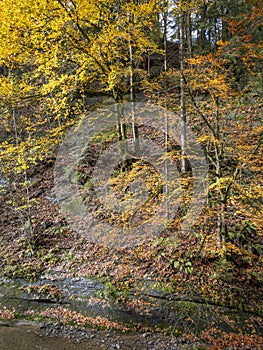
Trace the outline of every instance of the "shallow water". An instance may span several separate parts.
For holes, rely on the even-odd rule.
[[[70,277],[66,274],[57,273],[53,273],[41,276],[39,280],[35,282],[29,282],[22,279],[10,280],[0,278],[0,307],[3,306],[10,308],[14,307],[20,316],[25,314],[30,309],[39,312],[47,308],[49,308],[61,306],[81,313],[90,317],[104,317],[112,321],[115,321],[123,323],[132,323],[145,322],[146,318],[131,312],[126,312],[107,302],[97,298],[99,292],[103,292],[105,286],[101,283],[94,279],[90,279],[82,277]],[[40,296],[33,293],[29,294],[22,290],[30,285],[41,286],[46,284],[51,284],[57,286],[62,293],[62,298],[61,303],[54,300],[54,303],[37,302],[37,300]],[[146,320],[150,323],[156,324],[157,320],[151,319],[153,320]]]
[[[77,350],[104,350],[106,349],[104,345],[100,345],[98,341],[94,340],[95,339],[84,340],[80,343],[73,339],[69,339],[52,337],[44,337],[39,335],[37,326],[24,326],[20,325],[18,326],[0,326],[0,349],[3,350]]]
[[[262,317],[238,310],[214,306],[212,305],[193,302],[179,301],[173,301],[157,299],[158,304],[151,306],[150,314],[138,314],[129,309],[124,310],[103,300],[97,298],[97,293],[104,291],[105,286],[97,280],[80,277],[71,277],[67,274],[52,271],[40,277],[38,281],[31,283],[22,279],[10,280],[0,278],[0,307],[10,309],[14,308],[19,317],[28,319],[28,310],[34,310],[37,314],[48,308],[55,308],[59,306],[79,312],[85,316],[94,317],[104,317],[112,321],[131,324],[140,323],[147,325],[154,325],[160,327],[165,327],[169,326],[183,333],[190,330],[198,333],[202,330],[214,326],[226,332],[236,332],[240,330],[250,333],[255,332],[260,335],[263,335],[262,322]],[[51,303],[46,303],[44,299],[37,301],[40,296],[33,293],[26,293],[23,289],[33,284],[35,286],[42,286],[46,284],[51,284],[58,287],[62,294],[61,300],[50,300]],[[162,292],[150,291],[150,292],[158,296]],[[136,300],[136,296],[131,296],[132,300]]]

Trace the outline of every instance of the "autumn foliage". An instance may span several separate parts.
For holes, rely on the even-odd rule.
[[[159,1],[76,0],[72,1],[22,0],[17,1],[3,0],[1,4],[0,45],[0,159],[1,240],[5,244],[0,248],[1,268],[4,274],[14,277],[37,277],[38,272],[68,259],[68,263],[76,273],[109,278],[108,287],[118,301],[130,303],[122,294],[135,289],[140,296],[145,292],[142,280],[149,280],[172,295],[238,309],[262,316],[262,300],[258,297],[262,291],[263,189],[262,62],[262,7],[259,1]],[[156,239],[144,241],[133,249],[111,251],[84,239],[86,251],[81,250],[81,238],[67,226],[66,218],[59,214],[53,191],[53,169],[59,147],[71,126],[79,126],[87,112],[91,115],[102,105],[143,100],[172,112],[193,131],[204,153],[208,168],[207,200],[199,218],[183,235],[181,229],[193,196],[193,173],[191,167],[185,160],[185,147],[172,142],[168,137],[169,125],[166,134],[148,126],[116,123],[117,128],[109,130],[95,138],[76,168],[75,180],[81,188],[84,202],[93,191],[92,173],[100,154],[118,140],[126,141],[137,136],[156,142],[176,164],[181,181],[182,199],[177,211]],[[128,184],[145,179],[145,190],[152,195],[148,201],[135,200],[119,215],[112,211],[105,214],[102,207],[94,200],[94,215],[101,220],[121,228],[135,227],[154,216],[165,194],[165,185],[153,166],[134,158],[129,162],[125,161],[116,168],[108,183],[114,190],[114,195],[125,203],[135,197]],[[230,334],[220,341],[220,335],[214,336],[212,349],[234,347],[237,338],[242,338],[247,347],[262,341],[254,333],[252,338],[245,334]],[[43,316],[70,318],[83,324],[91,321],[73,312],[60,308],[46,311]],[[96,318],[95,325],[118,328],[115,323]],[[10,319],[14,316],[3,309],[1,313]],[[12,257],[6,246],[12,240]],[[209,334],[203,334],[207,344],[211,340]],[[182,140],[188,137],[182,132]]]

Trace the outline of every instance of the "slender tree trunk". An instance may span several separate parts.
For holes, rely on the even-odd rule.
[[[121,104],[117,104],[117,127],[119,142],[119,151],[121,162],[121,171],[125,171],[127,163],[128,148],[127,135],[127,130],[126,125],[123,121],[124,118],[123,113],[123,109]]]
[[[165,183],[164,187],[165,201],[166,222],[168,225],[170,218],[169,202],[170,204],[169,197],[169,173],[168,159],[165,159],[164,164]],[[165,149],[167,153],[168,151],[168,145],[169,129],[169,125],[167,113],[165,113]]]
[[[129,81],[130,85],[130,102],[132,103],[131,107],[132,117],[131,115],[132,125],[132,131],[135,155],[139,156],[140,149],[139,142],[139,138],[138,127],[136,123],[135,116],[134,103],[136,99],[134,85],[134,64],[133,51],[131,39],[130,35],[129,42],[129,50],[130,70],[130,77]],[[128,12],[128,16],[130,19],[130,15]]]
[[[166,221],[167,225],[169,221],[169,188],[168,183],[169,175],[168,160],[166,159],[165,158],[164,165],[165,183],[164,187],[165,203]],[[167,70],[167,17],[168,15],[167,10],[168,12],[167,6],[167,2],[165,2],[164,15],[163,13],[164,29],[164,49],[165,53],[164,64],[164,72],[168,71]],[[165,113],[165,151],[168,152],[168,143],[169,129],[169,125],[167,113]],[[166,84],[165,82],[165,89],[167,89]]]
[[[204,1],[201,12],[201,33],[200,31],[201,47],[204,48],[205,48],[206,44],[206,26],[204,22],[205,22],[207,13],[207,6],[206,1]]]
[[[220,202],[220,207],[218,212],[217,223],[217,234],[218,248],[221,248],[222,244],[225,240],[227,234],[228,228],[227,222],[228,208],[227,201],[228,203],[228,195],[230,187],[226,187],[225,190],[219,189],[218,192],[218,199]],[[220,99],[216,98],[216,124],[215,133],[216,137],[215,148],[216,172],[216,177],[218,182],[224,175],[221,164],[221,161],[224,150],[223,145],[219,146],[221,141],[220,122],[219,118],[220,118],[219,100]]]
[[[187,29],[186,33],[187,37],[187,54],[188,58],[192,58],[192,27],[191,16],[191,12],[189,11],[187,11]]]
[[[167,71],[167,15],[168,17],[167,8],[167,2],[164,3],[163,21],[163,29],[164,33],[163,35],[164,53],[164,71]]]
[[[181,158],[182,156],[181,167],[182,173],[186,173],[186,152],[185,154],[186,146],[186,114],[185,91],[184,70],[185,44],[185,15],[183,12],[180,14],[179,23],[179,36],[180,44],[179,42],[180,76],[180,105],[181,127]]]

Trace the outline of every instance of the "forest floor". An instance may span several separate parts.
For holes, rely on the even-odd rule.
[[[204,248],[200,253],[201,239],[192,235],[177,236],[177,245],[171,249],[164,237],[154,241],[149,241],[132,248],[110,248],[90,242],[89,237],[81,236],[70,230],[64,217],[60,214],[58,206],[53,200],[53,160],[35,168],[31,176],[33,180],[30,188],[31,212],[33,219],[33,238],[28,229],[25,212],[16,210],[12,202],[17,196],[18,188],[13,188],[13,192],[2,192],[0,227],[1,227],[0,266],[1,275],[12,279],[19,278],[35,281],[44,270],[66,271],[73,276],[81,276],[100,279],[105,285],[104,298],[129,312],[152,318],[157,317],[156,310],[159,300],[167,300],[168,306],[161,310],[162,318],[171,322],[170,304],[174,302],[181,303],[179,308],[175,308],[177,318],[173,327],[165,330],[160,328],[141,325],[128,330],[146,334],[157,333],[160,343],[158,349],[173,349],[172,344],[161,347],[161,342],[168,344],[173,341],[178,345],[178,341],[185,342],[185,348],[192,348],[187,341],[202,348],[221,349],[258,349],[263,348],[262,257],[249,253],[245,256],[241,251],[223,253],[215,249],[213,237],[208,237]],[[91,324],[96,328],[113,329],[123,332],[127,331],[126,326],[113,324],[105,319],[100,322],[82,319],[81,313],[77,315],[57,305],[53,312],[46,313],[45,318],[49,320],[59,320],[65,326],[73,322],[75,327]],[[196,313],[192,305],[203,305],[236,311],[234,318],[219,313],[199,331],[189,315]],[[0,318],[17,318],[16,310],[9,310],[2,306]],[[226,328],[221,330],[216,321],[219,316],[224,318]],[[190,261],[193,269],[188,271],[184,261]],[[246,314],[246,320],[237,317],[239,313]],[[170,338],[163,338],[165,333],[173,332]],[[49,296],[57,292],[47,289]],[[181,265],[173,263],[181,260]],[[63,335],[63,331],[56,334]]]

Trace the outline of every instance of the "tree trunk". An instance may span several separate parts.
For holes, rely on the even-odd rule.
[[[163,29],[164,33],[163,35],[164,53],[164,71],[167,71],[167,5],[166,1],[164,5],[163,20]]]
[[[202,48],[205,48],[206,44],[206,25],[204,23],[206,19],[207,11],[207,6],[206,1],[204,1],[201,12],[201,31],[200,35],[201,45]]]
[[[185,48],[184,50],[185,42],[185,14],[181,12],[179,20],[179,38],[180,42],[179,47],[180,71],[180,105],[181,127],[181,155],[182,159],[181,164],[181,169],[182,173],[186,173],[186,152],[185,154],[186,146],[186,114],[185,91],[184,70],[184,66]]]
[[[136,99],[134,85],[134,65],[133,52],[131,38],[130,36],[129,43],[129,49],[130,69],[130,101],[132,104],[131,108],[132,110],[132,114],[131,118],[132,122],[132,131],[135,155],[139,156],[140,149],[139,142],[139,138],[138,127],[136,123],[135,116],[134,103]]]
[[[186,32],[187,40],[187,54],[188,58],[192,58],[192,27],[191,16],[191,12],[189,11],[187,11],[187,28]]]

